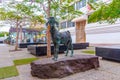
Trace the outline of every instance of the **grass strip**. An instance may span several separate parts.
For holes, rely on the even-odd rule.
[[[18,76],[18,72],[16,68],[16,66],[10,66],[6,67],[0,68],[0,79],[9,78],[9,77]]]
[[[16,66],[20,65],[29,64],[33,61],[37,60],[39,58],[27,58],[23,59],[15,60],[13,61]]]
[[[89,54],[95,54],[95,51],[93,50],[85,50],[81,52]]]

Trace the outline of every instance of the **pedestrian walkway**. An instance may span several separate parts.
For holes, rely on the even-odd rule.
[[[4,80],[120,80],[120,75],[119,77],[120,71],[120,64],[118,62],[114,62],[105,60],[102,60],[101,58],[99,59],[100,63],[100,68],[96,69],[89,70],[84,72],[77,73],[73,75],[68,76],[61,79],[42,79],[35,77],[34,78],[31,74],[31,68],[30,64],[23,65],[17,66],[16,66],[19,73],[19,76],[9,78],[1,79]],[[8,51],[14,49],[14,46],[2,45],[0,45],[0,67],[13,65],[13,64],[12,60],[25,58],[34,57],[36,56],[34,56],[27,51],[27,49],[23,49],[20,51],[10,52]],[[75,53],[74,55],[79,55],[82,54],[89,55],[81,52],[83,51],[81,50],[74,50],[74,54]],[[82,49],[85,50],[93,50],[96,48],[92,47],[90,47],[86,49]],[[62,54],[58,56],[60,57],[58,58],[62,58],[65,54]],[[43,59],[46,57],[41,56],[41,57],[38,58]]]
[[[27,50],[27,48],[23,48],[19,51],[10,51],[10,53],[12,60],[22,59],[27,58],[32,58],[36,56],[30,54]],[[14,50],[14,48],[16,47],[12,46],[8,49],[10,50]]]
[[[0,44],[0,67],[4,67],[14,65],[12,59],[11,60],[11,55],[9,53],[9,45],[4,44]]]

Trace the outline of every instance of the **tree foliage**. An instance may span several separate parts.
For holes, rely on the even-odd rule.
[[[114,0],[109,4],[103,5],[97,10],[92,14],[90,15],[88,21],[89,23],[94,22],[103,22],[114,23],[119,17],[120,19],[120,1],[118,0]]]
[[[24,24],[25,20],[27,22],[31,22],[36,21],[42,23],[46,22],[44,21],[44,17],[40,15],[35,14],[34,9],[34,7],[30,5],[26,4],[23,2],[21,3],[10,3],[6,5],[7,7],[0,8],[0,19],[2,20],[17,21],[22,23],[23,22]]]
[[[8,37],[9,33],[7,32],[0,32],[0,37],[4,37],[4,35],[7,35]]]
[[[51,10],[51,12],[52,10],[51,15],[61,20],[66,20],[64,19],[70,20],[81,15],[83,13],[77,10],[75,10],[74,5],[75,7],[74,3],[77,1],[69,0],[62,0],[60,3],[59,0],[55,3],[56,2],[52,2],[51,8],[53,9]],[[81,0],[79,0],[79,1],[80,1]],[[53,12],[55,13],[52,13]]]
[[[36,23],[40,22],[38,23],[44,23],[45,21],[44,22],[44,17],[36,14],[35,13],[34,11],[35,7],[27,4],[23,2],[18,3],[14,2],[10,2],[8,5],[7,3],[5,7],[4,5],[1,9],[0,7],[0,19],[3,20],[10,21],[12,23],[16,23],[14,25],[16,28],[17,33],[16,40],[15,50],[19,49],[18,48],[18,38],[19,36],[18,27],[22,28],[23,24],[25,27],[25,25],[29,25],[25,23],[38,22]]]
[[[74,9],[74,3],[77,1],[75,0],[50,0],[50,12],[50,16],[54,17],[58,20],[60,21],[61,20],[65,19],[70,20],[81,15],[83,13],[79,11]],[[35,7],[36,5],[36,8],[42,11],[41,13],[44,14],[44,15],[47,19],[47,15],[49,10],[48,9],[48,4],[49,6],[48,2],[49,0],[32,0],[30,4],[32,3]],[[29,2],[29,0],[24,0],[25,2]],[[76,0],[78,1],[79,1],[81,0]],[[39,5],[41,6],[38,6]]]

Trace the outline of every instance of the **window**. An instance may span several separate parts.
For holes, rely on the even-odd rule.
[[[74,27],[75,25],[75,23],[70,21],[67,22],[68,26],[66,27]]]
[[[62,22],[61,25],[62,30],[64,28],[66,28],[66,22]]]
[[[61,26],[62,30],[64,28],[66,28],[69,27],[67,28],[71,27],[75,27],[75,23],[70,21],[65,22],[67,21],[63,22],[62,21]]]
[[[76,3],[76,10],[78,10],[82,7],[81,2],[82,1],[80,1]]]
[[[78,1],[76,4],[76,10],[78,10],[83,7],[86,6],[86,0],[81,0],[83,1]]]
[[[82,0],[82,7],[86,6],[86,0]]]

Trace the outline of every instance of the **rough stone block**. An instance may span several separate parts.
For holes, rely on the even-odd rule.
[[[32,76],[35,76],[43,79],[56,78],[62,78],[69,75],[76,73],[81,72],[95,68],[98,68],[99,66],[99,61],[97,56],[89,55],[75,55],[72,57],[68,57],[70,56],[58,59],[58,61],[54,61],[50,58],[48,58],[40,60],[35,61],[31,63],[31,72]]]

